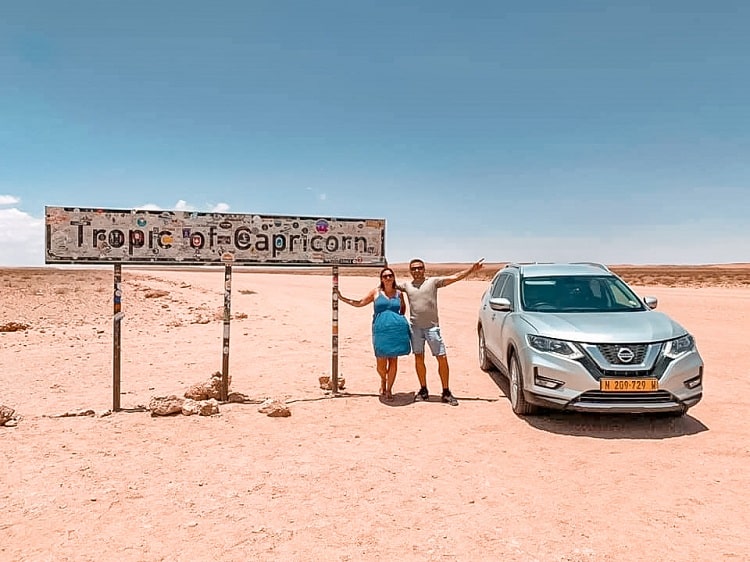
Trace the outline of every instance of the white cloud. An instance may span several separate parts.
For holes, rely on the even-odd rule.
[[[20,202],[20,198],[10,195],[0,195],[0,267],[17,267],[40,266],[44,265],[45,223],[44,217],[37,218],[14,206]],[[229,205],[222,202],[205,209],[212,212],[225,212],[229,210]],[[180,199],[174,207],[177,210],[195,210],[193,206]],[[147,210],[161,210],[159,206],[149,203],[137,208]]]
[[[207,204],[204,209],[200,209],[184,200],[181,199],[176,202],[174,206],[166,208],[150,203],[145,204],[135,208],[143,210],[165,210],[188,211],[207,211],[220,213],[229,211],[230,207],[229,204],[222,202],[215,204]]]
[[[0,209],[0,266],[38,266],[44,264],[44,219],[38,219],[16,208]]]
[[[750,238],[750,228],[736,227],[727,232],[689,227],[649,227],[615,236],[593,237],[562,233],[558,236],[538,236],[531,233],[513,233],[497,231],[494,235],[479,237],[457,233],[454,237],[426,236],[416,238],[397,231],[387,233],[387,258],[395,263],[405,262],[416,256],[431,262],[471,262],[484,256],[488,262],[511,262],[592,261],[613,265],[620,264],[705,264],[743,262],[747,261],[743,240]]]
[[[617,235],[567,232],[562,232],[555,236],[540,236],[534,232],[516,232],[500,230],[479,238],[469,232],[428,236],[394,224],[386,234],[388,260],[395,263],[405,262],[416,256],[431,262],[469,262],[484,256],[488,262],[523,261],[599,261],[609,264],[689,264],[747,262],[747,253],[744,242],[750,238],[750,224],[730,222],[724,224],[702,224],[659,226],[629,230]],[[36,218],[17,207],[20,198],[10,195],[0,195],[0,267],[39,266],[44,264],[45,222],[43,217]],[[230,207],[225,202],[205,206],[208,212],[226,212]],[[192,206],[180,199],[174,208],[182,210],[193,210]],[[151,210],[163,208],[150,203],[139,208]]]
[[[315,189],[311,187],[306,187],[305,189],[306,191],[311,193],[316,200],[321,201],[326,201],[327,197],[327,194],[323,192],[319,192]]]
[[[19,203],[20,199],[17,197],[10,195],[0,195],[0,206],[6,206],[15,205]]]

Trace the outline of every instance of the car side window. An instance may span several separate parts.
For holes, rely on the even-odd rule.
[[[508,299],[512,305],[514,305],[515,289],[515,285],[513,277],[509,275],[501,290],[500,297]]]
[[[492,286],[491,293],[491,298],[497,298],[501,296],[501,292],[503,287],[506,283],[506,281],[510,276],[502,274],[497,277]]]

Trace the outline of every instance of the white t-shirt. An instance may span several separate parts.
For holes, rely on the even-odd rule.
[[[444,285],[445,277],[431,277],[426,279],[419,285],[415,285],[414,280],[411,280],[403,284],[403,289],[407,296],[409,301],[410,317],[411,324],[416,327],[424,329],[439,326],[437,294],[437,290]]]

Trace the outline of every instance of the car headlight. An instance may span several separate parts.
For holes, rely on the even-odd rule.
[[[695,350],[695,343],[694,339],[691,335],[687,334],[685,335],[665,343],[664,354],[666,356],[673,359],[688,352]]]
[[[527,335],[529,345],[533,348],[539,351],[556,354],[574,360],[583,357],[583,354],[574,346],[569,342],[536,335]]]

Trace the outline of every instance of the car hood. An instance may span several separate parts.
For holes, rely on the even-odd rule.
[[[606,313],[525,313],[524,319],[539,335],[572,341],[588,343],[648,343],[668,340],[687,334],[686,330],[664,313],[649,310],[645,311]]]

